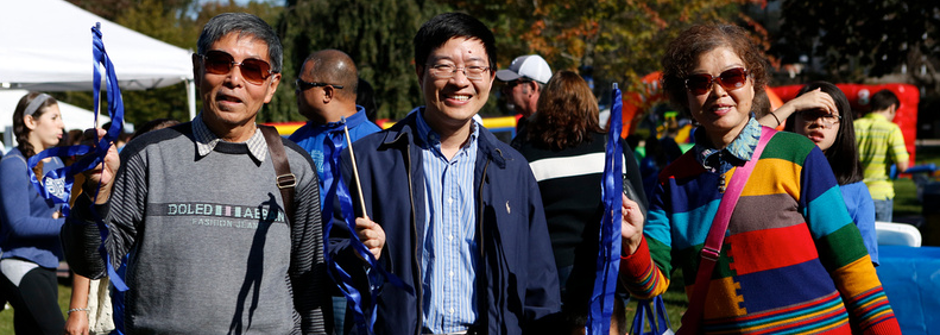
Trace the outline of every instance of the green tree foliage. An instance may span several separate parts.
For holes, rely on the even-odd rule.
[[[783,2],[782,16],[784,23],[782,31],[783,42],[792,50],[798,50],[804,54],[822,57],[825,63],[824,69],[830,77],[839,82],[861,82],[870,77],[877,77],[896,72],[904,65],[921,85],[936,85],[935,55],[940,54],[940,30],[940,3],[935,1],[883,0],[839,0],[823,1],[789,0]],[[921,75],[921,69],[925,69],[926,75]]]
[[[505,68],[515,56],[536,53],[546,58],[554,70],[593,67],[594,78],[600,82],[618,81],[625,87],[639,84],[642,77],[661,68],[659,63],[667,43],[691,25],[705,23],[733,23],[750,27],[756,41],[765,44],[766,37],[761,27],[739,12],[740,5],[748,3],[761,3],[757,0],[620,1],[600,0],[577,2],[562,0],[539,0],[533,1],[511,0],[442,0],[481,18],[494,29],[500,49],[500,64]]]
[[[205,23],[213,16],[220,13],[235,11],[255,14],[270,23],[275,22],[282,8],[267,2],[253,2],[241,7],[231,0],[224,2],[208,2],[200,6],[197,0],[70,0],[73,4],[111,21],[154,38],[182,48],[195,51],[198,37]],[[124,101],[126,122],[141,124],[156,118],[168,118],[184,121],[189,120],[189,107],[184,83],[161,88],[143,91],[122,90],[122,94]],[[69,92],[55,95],[64,101],[91,109],[93,105],[91,92]],[[197,101],[197,110],[201,107],[201,103]],[[107,45],[107,34],[105,30],[105,44]],[[115,70],[120,78],[120,68]]]
[[[312,52],[324,49],[338,49],[350,55],[357,64],[361,77],[371,83],[374,88],[378,110],[377,117],[397,119],[405,116],[409,110],[420,104],[421,96],[414,71],[412,38],[422,23],[442,10],[441,6],[433,1],[421,0],[359,0],[339,1],[317,0],[289,0],[278,26],[285,48],[285,66],[283,80],[275,99],[268,107],[273,111],[264,117],[274,121],[305,119],[297,113],[293,83],[306,57]]]

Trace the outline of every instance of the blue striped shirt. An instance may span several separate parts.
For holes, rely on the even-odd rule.
[[[423,168],[425,172],[426,212],[421,250],[421,271],[423,291],[423,323],[426,333],[445,333],[465,330],[477,320],[476,291],[474,284],[477,256],[474,252],[478,248],[475,239],[476,226],[475,203],[473,192],[474,170],[477,153],[478,124],[473,120],[470,139],[450,161],[442,154],[440,136],[432,130],[423,118],[423,108],[417,118],[419,145],[422,150]]]

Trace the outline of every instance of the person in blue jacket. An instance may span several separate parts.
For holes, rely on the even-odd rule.
[[[343,180],[348,184],[357,213],[355,232],[384,269],[394,274],[413,290],[413,294],[386,281],[367,283],[377,287],[372,296],[367,285],[360,283],[358,289],[377,304],[374,328],[376,334],[524,334],[553,333],[547,327],[555,321],[560,308],[558,279],[538,185],[524,157],[472,119],[487,101],[493,84],[496,55],[495,40],[490,30],[478,20],[466,14],[448,13],[436,16],[422,25],[414,39],[416,72],[425,103],[391,128],[363,138],[353,144],[366,212],[361,213],[349,149],[343,151]],[[343,230],[334,229],[330,252],[349,269],[367,267],[355,275],[362,279],[370,269],[350,247]]]
[[[64,126],[57,102],[54,98],[44,93],[30,92],[19,101],[13,115],[13,128],[18,144],[0,160],[0,240],[0,278],[0,290],[14,308],[14,329],[17,334],[62,334],[66,323],[58,304],[58,292],[56,268],[64,256],[59,238],[59,231],[64,222],[59,205],[42,197],[30,180],[27,162],[30,157],[46,149],[57,145],[63,135]],[[47,172],[63,166],[63,162],[56,156],[38,164],[34,171],[40,178]]]
[[[347,147],[347,142],[354,142],[367,135],[382,130],[367,118],[367,113],[364,107],[357,104],[360,81],[355,63],[346,53],[332,48],[311,53],[304,62],[295,82],[295,92],[299,113],[308,119],[307,123],[295,131],[289,138],[310,154],[316,166],[320,191],[321,211],[325,221],[331,215],[330,208],[323,208],[328,204],[332,207],[332,200],[335,196],[335,188],[339,181],[339,173],[338,168],[340,150]],[[342,333],[345,321],[346,299],[334,285],[333,296],[333,313],[335,333]],[[349,141],[345,138],[348,132]]]

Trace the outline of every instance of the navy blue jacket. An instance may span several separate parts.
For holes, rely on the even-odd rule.
[[[476,163],[474,187],[477,215],[477,237],[482,257],[478,254],[477,281],[477,301],[478,320],[476,326],[486,334],[540,334],[554,322],[560,310],[560,301],[557,273],[538,186],[526,161],[522,155],[481,127],[478,142],[479,149]],[[415,290],[414,296],[388,283],[383,283],[377,298],[376,334],[419,334],[422,326],[422,286],[420,273],[422,236],[417,233],[423,230],[426,202],[420,148],[415,144],[417,112],[411,114],[391,128],[363,138],[354,143],[358,170],[362,179],[362,191],[369,217],[383,227],[387,239],[380,262]],[[345,237],[348,232],[342,224],[335,224],[330,253],[347,269],[364,264],[353,256]],[[342,156],[343,177],[350,187],[357,216],[361,216],[356,188],[353,182],[349,151],[345,150]]]

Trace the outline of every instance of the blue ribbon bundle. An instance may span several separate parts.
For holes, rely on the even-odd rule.
[[[632,335],[670,335],[675,333],[669,329],[670,325],[664,302],[661,295],[658,295],[648,300],[638,300],[638,307],[629,334]],[[649,331],[646,330],[648,324]]]
[[[604,215],[600,223],[599,250],[596,266],[596,276],[590,304],[590,310],[586,327],[586,334],[593,335],[604,335],[609,334],[610,322],[613,311],[617,279],[619,268],[621,244],[621,232],[623,181],[623,150],[620,139],[620,134],[623,126],[622,121],[622,94],[615,83],[612,91],[613,103],[610,113],[605,165],[602,182],[602,197],[605,208]]]
[[[323,206],[324,228],[325,235],[324,242],[324,253],[328,268],[329,275],[338,286],[350,303],[356,325],[360,334],[374,334],[373,326],[376,320],[376,299],[378,286],[386,280],[394,286],[404,289],[410,294],[414,295],[414,290],[394,274],[387,272],[368,249],[361,241],[356,233],[355,218],[352,199],[347,187],[339,171],[339,156],[342,149],[342,140],[335,142],[328,135],[323,149],[329,153],[324,160],[324,183],[332,186],[327,190],[325,206]],[[332,200],[338,196],[343,217],[350,235],[350,244],[356,253],[362,256],[368,263],[370,267],[368,274],[370,285],[370,300],[365,301],[362,294],[355,286],[352,276],[336,262],[332,258],[329,252],[329,242],[328,235],[332,228]],[[334,178],[339,182],[333,183]]]
[[[93,147],[82,145],[66,147],[56,147],[45,150],[31,157],[28,162],[29,167],[30,180],[44,198],[63,204],[62,209],[64,215],[68,215],[69,209],[68,205],[70,195],[74,182],[74,175],[93,168],[103,161],[113,141],[117,140],[123,125],[124,108],[117,77],[112,63],[105,50],[100,29],[100,22],[90,29],[93,35],[94,77],[93,88],[95,119],[96,125],[100,107],[99,98],[102,76],[100,72],[99,64],[103,65],[106,71],[108,112],[112,121],[111,126],[106,135]],[[39,183],[37,176],[33,173],[33,168],[43,159],[54,156],[65,157],[85,154],[83,158],[69,166],[50,171],[43,176],[43,183]],[[121,291],[126,291],[127,287],[110,262],[110,257],[104,248],[104,242],[107,238],[108,234],[107,226],[93,209],[101,236],[102,245],[98,249],[106,263],[109,277],[115,288]]]

